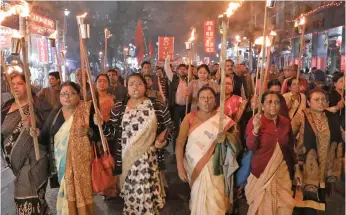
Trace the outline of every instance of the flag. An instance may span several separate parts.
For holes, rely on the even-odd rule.
[[[140,47],[144,42],[143,39],[144,39],[144,35],[143,31],[142,24],[141,20],[139,18],[137,25],[135,35],[135,45],[136,47]]]
[[[145,50],[143,42],[139,47],[139,49],[137,55],[137,61],[139,65],[142,63],[144,56],[144,48]]]
[[[150,39],[149,46],[149,59],[151,59],[154,55],[154,49],[152,43],[152,42]]]

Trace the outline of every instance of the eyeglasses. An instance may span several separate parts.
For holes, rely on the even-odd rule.
[[[198,99],[203,100],[211,100],[216,98],[213,97],[201,97]]]
[[[70,92],[72,93],[61,93],[60,96],[63,97],[70,97],[78,94],[74,92]]]
[[[266,101],[265,104],[268,105],[280,105],[280,100],[273,101],[269,100],[271,101]]]
[[[327,99],[323,98],[315,98],[317,99],[312,99],[313,101],[318,103],[322,102],[323,103],[327,103],[328,102]]]

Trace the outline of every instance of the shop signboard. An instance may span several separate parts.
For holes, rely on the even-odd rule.
[[[171,58],[170,60],[172,61],[174,56],[174,37],[170,37],[160,36],[158,38],[158,61],[165,60],[166,56],[169,54]]]
[[[7,49],[5,48],[10,48],[11,46],[11,39],[13,30],[10,28],[5,27],[1,26],[0,27],[0,50]]]
[[[204,21],[204,50],[206,54],[214,54],[216,53],[215,40],[215,33],[214,28],[215,30],[214,23],[216,23],[212,20],[207,20],[209,21]]]
[[[48,64],[48,52],[47,39],[44,37],[38,37],[37,40],[37,44],[38,58],[38,62],[41,64]]]
[[[47,17],[45,17],[35,13],[31,13],[30,16],[29,21],[30,19],[30,31],[31,33],[40,35],[44,36],[48,36],[55,32],[55,24],[54,20]]]

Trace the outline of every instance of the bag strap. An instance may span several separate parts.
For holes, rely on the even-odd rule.
[[[54,126],[61,111],[62,111],[62,107],[61,107],[55,116],[53,122],[50,127],[49,132],[49,133],[52,138],[52,129]]]
[[[190,113],[189,122],[189,126],[191,126],[195,116],[196,112],[197,111],[193,111]]]

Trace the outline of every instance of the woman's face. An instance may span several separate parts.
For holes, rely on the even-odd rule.
[[[228,95],[232,94],[233,90],[233,82],[232,78],[228,77],[226,77],[225,82],[225,94]]]
[[[193,75],[198,76],[198,72],[196,67],[192,67],[192,71]]]
[[[69,86],[65,86],[61,89],[60,94],[60,100],[61,104],[65,107],[70,107],[68,108],[75,107],[79,104],[80,100],[80,96],[76,90],[73,87]]]
[[[320,92],[316,92],[312,94],[310,100],[307,101],[307,102],[311,109],[312,110],[316,112],[323,112],[326,106],[327,102],[327,100],[325,94]]]
[[[199,80],[204,81],[208,80],[208,76],[209,74],[206,69],[202,67],[202,69],[201,67],[198,71],[198,76]]]
[[[287,67],[286,70],[285,68],[283,72],[284,74],[285,79],[286,78],[290,77],[290,71]]]
[[[265,99],[263,105],[262,109],[263,109],[264,114],[269,116],[272,117],[276,117],[278,115],[280,108],[280,98],[275,94],[268,94]]]
[[[130,97],[134,99],[138,99],[144,97],[145,93],[146,90],[145,85],[142,80],[142,79],[136,76],[133,76],[129,78],[128,83],[128,93]]]
[[[26,86],[25,80],[24,82],[20,76],[15,76],[11,81],[13,86],[14,92],[14,93],[19,99],[23,99],[26,98],[27,95]]]
[[[299,85],[297,79],[293,79],[295,80],[292,80],[291,87],[289,88],[292,93],[298,93],[299,91]]]
[[[109,85],[108,79],[104,76],[99,76],[98,80],[97,78],[96,86],[97,90],[102,91],[106,91],[108,89]]]
[[[345,86],[344,85],[344,77],[340,78],[337,82],[333,83],[335,84],[335,88],[339,90],[344,90]]]
[[[159,77],[163,77],[163,73],[162,69],[157,69],[156,71],[156,75]]]
[[[198,99],[198,104],[199,110],[203,111],[204,112],[208,113],[214,110],[216,105],[215,98],[214,94],[209,90],[204,90],[200,92]]]
[[[147,77],[146,75],[145,79],[147,84],[147,88],[150,89],[152,88],[153,82],[151,77]]]

